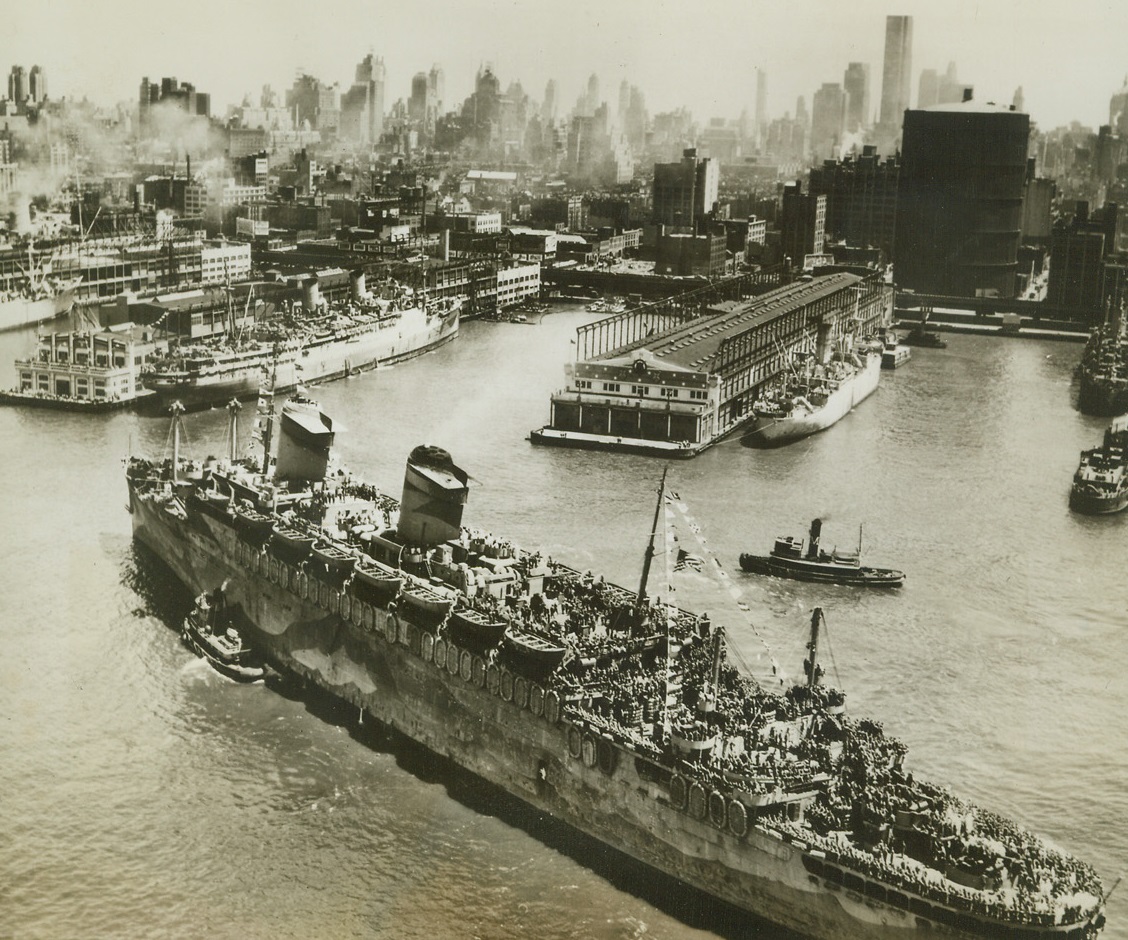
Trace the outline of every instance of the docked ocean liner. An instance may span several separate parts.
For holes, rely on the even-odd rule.
[[[228,335],[221,342],[173,347],[166,356],[151,359],[141,379],[146,388],[156,393],[158,406],[178,401],[190,410],[222,404],[234,398],[247,398],[256,395],[264,370],[272,370],[277,392],[325,381],[413,358],[454,339],[458,332],[461,303],[456,297],[431,301],[404,288],[396,288],[388,298],[372,297],[365,289],[362,274],[354,277],[352,303],[326,306],[317,294],[315,284],[307,285],[301,309],[292,311],[289,322],[262,325],[256,333],[242,341]]]
[[[1078,408],[1083,414],[1105,416],[1117,415],[1128,411],[1128,333],[1122,311],[1113,321],[1093,331],[1082,357],[1079,369],[1079,385]]]
[[[15,276],[0,279],[0,330],[16,329],[43,323],[68,313],[73,307],[76,289],[80,282],[80,278],[65,279],[49,276],[35,261],[29,248],[29,260],[28,267]]]
[[[723,628],[647,594],[647,572],[660,554],[670,572],[670,529],[658,520],[682,505],[674,493],[659,494],[652,531],[667,530],[666,552],[648,546],[639,591],[629,591],[461,524],[468,476],[441,448],[417,447],[408,458],[400,501],[328,467],[334,427],[315,405],[306,400],[284,407],[276,458],[195,464],[180,460],[176,423],[172,458],[156,464],[134,457],[126,470],[133,531],[196,594],[224,585],[225,603],[241,633],[281,672],[299,676],[539,810],[691,886],[765,919],[811,937],[851,940],[930,934],[966,938],[1092,938],[1103,925],[1102,888],[1094,870],[1016,825],[913,776],[905,766],[905,746],[884,734],[879,723],[847,715],[842,693],[823,684],[817,658],[822,613],[812,617],[805,681],[787,689],[763,686],[729,665]]]
[[[806,355],[800,363],[787,370],[762,393],[753,408],[755,417],[744,437],[744,441],[755,445],[774,446],[786,444],[826,429],[836,423],[873,392],[879,384],[882,353],[859,350],[820,363],[814,355]]]

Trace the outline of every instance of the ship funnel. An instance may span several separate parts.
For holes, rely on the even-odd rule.
[[[398,526],[398,537],[406,544],[423,547],[432,547],[460,536],[461,519],[468,489],[466,472],[455,465],[449,453],[442,448],[422,444],[414,449],[407,460]]]
[[[809,542],[807,552],[807,559],[816,559],[818,555],[820,534],[821,534],[821,518],[815,518],[811,524],[809,534]]]
[[[319,285],[316,278],[311,277],[302,282],[302,305],[306,312],[311,313],[317,313],[321,305],[321,301]]]
[[[279,442],[274,477],[278,481],[320,481],[325,478],[330,452],[335,436],[332,420],[323,413],[317,403],[305,398],[294,397],[284,404],[281,412]]]
[[[350,278],[350,298],[354,303],[358,303],[362,302],[367,294],[365,272],[362,270],[352,271]]]

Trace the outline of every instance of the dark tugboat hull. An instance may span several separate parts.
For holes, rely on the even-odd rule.
[[[1079,493],[1075,488],[1070,495],[1070,509],[1081,514],[1092,515],[1098,515],[1118,513],[1128,508],[1128,488],[1114,495],[1106,496],[1099,496],[1088,493]]]
[[[740,566],[745,572],[770,575],[804,581],[877,587],[901,587],[905,578],[904,573],[897,570],[827,563],[785,561],[768,556],[757,556],[749,554],[740,554]]]

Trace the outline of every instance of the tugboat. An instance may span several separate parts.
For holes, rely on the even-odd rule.
[[[1082,452],[1079,466],[1074,475],[1070,496],[1070,507],[1073,511],[1085,514],[1107,514],[1119,512],[1128,507],[1128,413],[1115,419],[1105,433],[1102,445]]]
[[[200,595],[193,610],[186,617],[182,627],[182,638],[186,645],[213,667],[218,672],[238,682],[254,682],[264,677],[265,669],[259,662],[255,651],[244,642],[238,631],[230,622],[230,616],[225,604],[222,585],[211,597],[206,593]]]
[[[861,534],[859,529],[859,544],[857,552],[827,551],[820,549],[821,519],[817,518],[812,521],[805,553],[802,538],[787,536],[777,538],[770,554],[766,557],[742,553],[739,560],[741,567],[745,572],[771,575],[806,581],[881,587],[900,587],[906,577],[900,570],[862,566],[860,562]]]
[[[900,341],[897,333],[891,330],[886,330],[884,337],[884,341],[881,356],[881,368],[887,370],[894,370],[911,359],[911,348]]]

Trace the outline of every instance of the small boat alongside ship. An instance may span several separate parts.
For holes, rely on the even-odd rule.
[[[910,360],[912,352],[910,346],[902,343],[898,334],[892,330],[886,330],[881,355],[881,368],[885,370],[894,370]]]
[[[852,552],[834,549],[828,552],[820,547],[822,520],[817,518],[812,521],[806,546],[802,537],[785,536],[777,538],[769,555],[763,556],[742,553],[738,561],[745,572],[770,575],[804,581],[876,587],[901,587],[906,576],[899,570],[861,565],[861,530],[857,550]]]
[[[223,588],[221,587],[211,596],[205,593],[197,598],[195,607],[186,617],[182,626],[182,638],[185,644],[221,674],[238,682],[254,682],[264,677],[266,671],[254,649],[245,643],[240,633],[230,622],[223,600]]]
[[[830,428],[877,389],[880,377],[881,355],[862,351],[843,355],[820,364],[813,355],[807,355],[800,366],[790,368],[767,387],[753,407],[754,417],[743,438],[743,442],[756,446],[780,446]]]
[[[1075,472],[1070,493],[1069,505],[1073,511],[1085,514],[1108,514],[1122,511],[1128,507],[1128,414],[1117,417],[1105,432],[1102,444],[1098,447],[1082,451],[1078,468]]]

